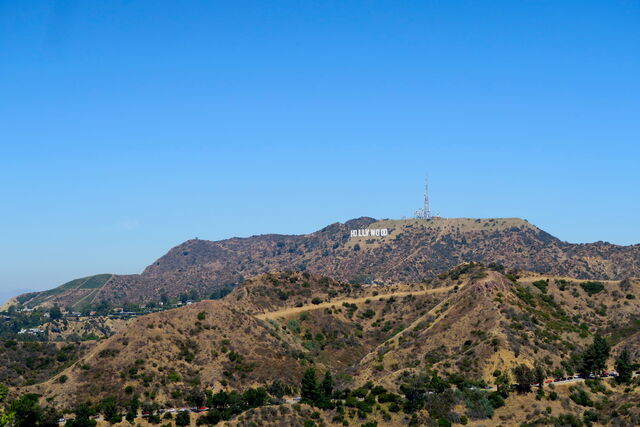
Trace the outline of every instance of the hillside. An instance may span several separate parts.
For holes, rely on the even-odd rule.
[[[382,288],[354,286],[306,273],[273,273],[250,279],[222,300],[204,301],[173,310],[147,315],[131,321],[128,327],[98,345],[64,373],[65,381],[60,382],[60,375],[33,389],[61,405],[112,395],[126,398],[125,389],[129,386],[137,392],[151,393],[155,400],[166,403],[179,403],[194,386],[218,389],[227,387],[240,388],[268,383],[276,379],[292,385],[297,384],[307,362],[327,363],[345,371],[370,350],[396,332],[389,326],[359,332],[352,308],[340,309],[341,315],[333,316],[321,306],[322,302],[356,297],[372,299],[366,303],[381,311],[390,303],[382,299],[386,292],[415,293],[409,300],[417,303],[410,308],[394,305],[387,324],[397,326],[410,321],[451,291],[450,287],[438,288],[432,296],[423,285]],[[306,323],[314,332],[312,337],[296,328],[296,322],[282,324],[272,319],[261,320],[265,312],[278,312],[284,308],[296,308],[304,305],[310,321]],[[323,324],[316,333],[316,319]],[[318,333],[325,333],[320,344]]]
[[[541,364],[550,373],[570,371],[572,354],[589,343],[596,331],[617,330],[619,342],[627,342],[635,354],[640,355],[636,340],[640,308],[634,300],[640,297],[640,283],[613,281],[594,285],[590,282],[525,273],[520,278],[474,264],[465,264],[427,283],[389,287],[352,285],[307,273],[271,273],[252,278],[221,300],[205,301],[176,309],[144,316],[132,321],[128,327],[94,347],[74,365],[45,383],[24,390],[37,392],[58,405],[113,396],[126,400],[134,391],[161,405],[180,406],[193,389],[241,390],[254,386],[266,386],[277,379],[297,389],[305,367],[314,366],[321,372],[331,370],[339,387],[359,387],[371,382],[398,393],[404,381],[432,368],[445,377],[455,375],[471,381],[485,380],[491,385],[495,370],[509,371],[518,364]]]
[[[2,309],[5,310],[11,305],[17,303],[24,304],[30,307],[49,307],[55,305],[76,311],[80,311],[89,307],[94,301],[95,296],[99,293],[102,288],[107,285],[114,276],[111,274],[100,274],[73,280],[52,289],[40,292],[35,292],[21,295],[12,299],[3,305]]]
[[[522,278],[507,277],[495,271],[469,265],[465,265],[447,274],[455,277],[463,274],[466,280],[461,283],[461,290],[445,299],[423,316],[416,320],[393,339],[385,342],[364,358],[355,370],[361,382],[371,379],[391,387],[401,374],[420,371],[426,365],[441,372],[491,382],[496,370],[509,371],[522,362],[530,366],[540,363],[550,372],[558,372],[557,377],[571,367],[566,363],[575,349],[587,345],[595,331],[617,331],[620,341],[630,345],[636,351],[640,350],[629,334],[638,328],[637,321],[640,317],[640,307],[634,300],[640,296],[640,286],[615,282],[599,283],[603,288],[587,286],[594,282],[570,280],[529,274]],[[627,336],[622,332],[627,328]]]
[[[205,298],[226,286],[235,286],[246,278],[270,271],[301,270],[353,283],[415,283],[431,278],[464,262],[500,263],[509,268],[583,279],[617,280],[640,275],[640,245],[620,246],[602,242],[587,244],[571,244],[558,239],[521,219],[497,219],[435,218],[431,220],[381,220],[363,217],[342,223],[335,223],[313,233],[304,235],[264,235],[215,241],[189,240],[175,247],[138,275],[115,275],[89,292],[85,290],[86,284],[77,287],[67,284],[57,290],[23,297],[22,302],[31,307],[43,304],[66,304],[71,300],[74,305],[107,301],[115,305],[131,302],[159,301],[162,296],[173,297],[183,293]],[[363,228],[388,228],[388,235],[375,237],[350,237],[350,231]]]

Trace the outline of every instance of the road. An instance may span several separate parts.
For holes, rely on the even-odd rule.
[[[405,291],[392,293],[380,294],[376,296],[371,296],[355,298],[349,298],[320,303],[321,304],[311,304],[300,307],[293,307],[266,313],[256,315],[256,318],[264,320],[270,319],[274,319],[282,317],[286,317],[308,311],[329,308],[333,306],[340,306],[344,303],[355,304],[363,303],[367,300],[372,300],[370,301],[385,299],[391,297],[401,297],[409,295],[421,295],[441,293],[453,290],[456,286],[450,286],[448,287],[437,288],[418,291]]]

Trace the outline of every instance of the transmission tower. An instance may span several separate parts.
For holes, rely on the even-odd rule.
[[[421,209],[417,210],[415,214],[417,218],[430,220],[431,218],[430,206],[428,192],[428,180],[429,179],[425,178],[425,186],[423,206]]]
[[[431,215],[430,208],[428,192],[428,180],[429,179],[425,178],[425,182],[424,203],[424,208],[423,206],[424,214],[424,218],[428,220],[431,219]]]

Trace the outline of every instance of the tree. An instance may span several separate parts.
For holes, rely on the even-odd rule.
[[[619,383],[630,383],[633,373],[633,365],[631,362],[631,357],[628,348],[624,348],[620,353],[617,358],[615,364],[616,371],[618,372],[618,377],[616,378]]]
[[[42,414],[42,409],[38,404],[39,396],[36,394],[26,394],[11,402],[10,409],[14,414],[14,421],[13,425],[16,427],[33,427],[39,425],[39,421]]]
[[[606,339],[599,335],[596,335],[592,344],[585,351],[582,356],[581,374],[588,375],[592,373],[598,375],[605,370],[607,361],[610,353],[610,346],[606,340]]]
[[[53,407],[49,406],[44,408],[41,414],[39,422],[38,427],[58,427],[59,425],[58,421],[62,415]]]
[[[539,384],[540,389],[544,386],[544,382],[546,377],[546,374],[544,369],[541,365],[537,364],[535,367],[533,372],[534,382]]]
[[[503,398],[508,397],[511,386],[511,381],[508,372],[504,371],[506,372],[502,373],[496,378],[495,383],[498,391]]]
[[[96,421],[89,418],[90,416],[95,415],[91,408],[88,404],[80,404],[75,410],[75,414],[76,416],[74,420],[70,420],[66,422],[65,427],[95,427],[97,423]]]
[[[177,414],[175,422],[177,426],[186,426],[190,425],[190,415],[188,411],[181,411]]]
[[[522,393],[529,392],[531,389],[531,385],[534,380],[534,374],[531,368],[523,364],[522,364],[513,369],[514,378],[517,384],[517,390]]]
[[[245,391],[242,396],[244,401],[248,407],[253,408],[262,406],[268,401],[268,396],[266,391],[262,386],[257,388],[250,388]]]
[[[119,405],[115,397],[109,396],[104,399],[101,403],[101,408],[104,415],[105,419],[112,424],[118,423],[123,419],[120,412]]]
[[[136,418],[140,405],[139,396],[137,393],[133,395],[128,407],[128,410],[126,416],[127,421],[132,422]]]
[[[0,407],[0,427],[8,426],[13,424],[14,417],[14,413],[10,411],[6,411],[4,407]],[[0,404],[4,402],[8,393],[8,389],[5,385],[0,383]]]
[[[160,298],[163,305],[167,305],[169,302],[169,298],[166,292],[162,292]]]
[[[283,398],[287,394],[291,393],[291,388],[278,379],[275,379],[273,383],[269,385],[268,390],[269,394],[275,397],[279,398]]]
[[[58,306],[53,306],[49,311],[50,319],[53,320],[57,320],[61,318],[62,317],[62,313],[60,307]]]
[[[327,371],[324,376],[323,380],[321,384],[321,390],[325,399],[330,399],[332,398],[334,383],[333,379],[331,375],[330,371]]]
[[[206,401],[206,396],[204,392],[196,387],[191,389],[186,398],[187,402],[196,407],[200,407],[204,405]]]
[[[318,403],[319,397],[318,386],[316,376],[316,372],[314,368],[308,368],[304,373],[301,382],[301,400],[303,403],[314,404]]]
[[[449,383],[440,377],[437,372],[433,372],[433,373],[430,379],[426,384],[427,389],[436,393],[441,393],[450,388]]]
[[[6,414],[1,411],[0,425],[10,425],[16,427],[57,427],[60,415],[53,407],[44,408],[38,405],[39,395],[35,394],[26,394],[13,401],[10,406],[10,411]],[[11,418],[12,420],[7,421],[7,417]]]

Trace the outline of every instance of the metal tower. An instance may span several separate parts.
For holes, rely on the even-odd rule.
[[[417,218],[430,220],[431,218],[430,206],[428,192],[428,180],[429,179],[425,178],[425,186],[423,206],[421,209],[417,210],[415,214]]]
[[[429,219],[431,219],[431,215],[430,208],[428,192],[428,178],[425,178],[425,182],[424,203],[424,208],[423,206],[424,214],[424,218],[428,220]]]

